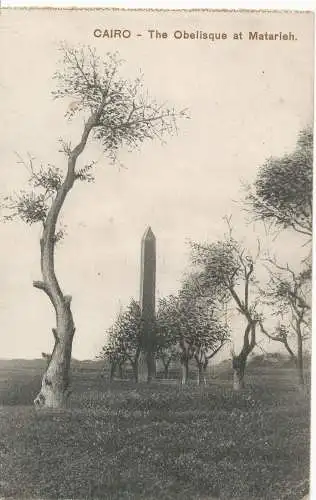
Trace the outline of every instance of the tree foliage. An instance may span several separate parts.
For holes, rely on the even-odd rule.
[[[108,359],[111,363],[120,364],[128,360],[134,368],[137,363],[142,349],[143,337],[143,326],[141,310],[139,305],[133,298],[126,309],[120,311],[113,325],[108,330],[106,343],[103,347],[100,356],[104,359]]]
[[[229,337],[229,333],[226,326],[221,323],[217,317],[214,308],[206,301],[197,297],[193,298],[189,298],[180,292],[178,295],[171,295],[160,300],[158,312],[158,328],[163,332],[163,336],[173,345],[176,341],[180,349],[180,358],[187,360],[193,358],[202,363],[209,359],[222,347]]]
[[[288,264],[284,265],[279,264],[275,258],[267,258],[266,261],[268,265],[269,275],[269,282],[267,287],[262,292],[263,300],[273,308],[276,314],[283,316],[293,311],[297,317],[301,315],[306,316],[310,313],[311,309],[310,298],[311,300],[312,274],[311,262],[305,260],[305,266],[298,272],[294,271]]]
[[[300,132],[296,147],[294,151],[281,157],[270,157],[259,169],[253,188],[247,187],[246,203],[247,209],[255,220],[265,221],[279,228],[291,228],[300,233],[311,236],[312,232],[312,201],[313,179],[313,132],[310,126]]]
[[[168,315],[169,311],[168,306],[168,298],[159,298],[156,319],[156,358],[161,360],[167,373],[170,363],[177,360],[179,356],[179,350],[177,346],[177,338],[176,331]]]
[[[144,87],[142,75],[132,80],[126,79],[121,76],[121,71],[124,61],[119,58],[118,53],[107,53],[105,59],[101,59],[97,54],[96,50],[89,47],[84,47],[77,49],[62,46],[62,69],[56,72],[54,77],[57,83],[57,87],[53,94],[54,98],[70,98],[71,102],[66,114],[67,118],[71,120],[79,114],[97,114],[98,118],[93,129],[93,137],[101,142],[105,153],[111,160],[116,161],[118,151],[125,146],[130,150],[137,148],[146,140],[151,140],[157,138],[161,141],[167,135],[177,132],[177,117],[187,117],[186,110],[178,112],[173,109],[159,103],[150,97]]]
[[[37,165],[34,157],[28,154],[25,160],[19,156],[18,163],[23,165],[29,173],[28,184],[28,189],[23,189],[8,196],[4,197],[0,205],[2,220],[8,222],[15,220],[20,220],[29,225],[41,223],[44,228],[49,211],[62,185],[64,175],[61,169],[51,164],[44,165],[43,163]],[[60,241],[65,236],[65,228],[60,224],[54,228],[53,243]]]
[[[254,261],[251,255],[246,253],[240,242],[234,239],[230,232],[224,239],[211,243],[203,243],[191,242],[191,262],[194,267],[195,279],[198,288],[204,296],[208,296],[214,301],[229,301],[233,299],[237,307],[238,312],[245,316],[248,321],[254,319],[257,303],[257,299],[254,295],[250,296],[251,286],[256,284]]]

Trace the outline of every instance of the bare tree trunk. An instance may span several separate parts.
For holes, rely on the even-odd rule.
[[[68,175],[63,185],[58,192],[49,212],[44,226],[43,233],[40,243],[41,249],[41,268],[43,280],[33,282],[34,287],[43,290],[48,296],[55,310],[56,318],[56,327],[52,330],[54,335],[55,343],[51,358],[43,377],[41,390],[34,401],[35,406],[42,407],[56,408],[65,406],[67,400],[70,393],[69,387],[70,383],[69,375],[73,338],[75,331],[75,327],[71,310],[71,296],[64,295],[61,290],[55,274],[54,265],[55,231],[57,218],[66,196],[73,184],[73,177],[67,181]]]
[[[246,363],[246,357],[242,355],[238,355],[240,356],[234,356],[233,359],[233,390],[238,391],[243,390],[245,386],[244,382],[244,378]]]
[[[111,383],[113,381],[115,373],[116,366],[116,362],[111,362],[110,369],[110,376],[109,378]]]
[[[75,329],[71,308],[71,296],[64,295],[56,278],[54,258],[56,238],[56,226],[60,212],[67,196],[73,186],[76,179],[75,167],[77,159],[84,149],[91,131],[98,121],[105,103],[104,101],[97,112],[92,114],[85,124],[81,139],[77,145],[68,155],[68,167],[66,176],[60,187],[56,190],[56,195],[52,203],[43,226],[42,237],[40,241],[41,255],[41,265],[42,281],[34,281],[33,286],[45,292],[54,307],[56,318],[56,326],[53,330],[55,344],[50,362],[43,377],[41,390],[33,402],[38,407],[44,407],[57,408],[65,405],[70,393],[69,386],[70,382],[69,375],[73,338]]]
[[[208,384],[207,383],[207,369],[209,364],[209,360],[210,359],[206,358],[203,365],[203,377],[204,385]],[[213,357],[213,356],[214,355],[210,356]]]
[[[257,321],[248,318],[248,323],[245,329],[243,346],[241,351],[239,355],[233,357],[232,365],[233,369],[233,388],[236,392],[245,388],[244,379],[246,364],[248,356],[252,351],[256,344],[256,327]]]
[[[187,384],[189,375],[189,361],[186,357],[184,360],[183,358],[181,362],[182,374],[182,378],[181,382],[183,386],[184,385]]]
[[[303,359],[298,359],[297,362],[298,379],[298,383],[301,388],[304,388],[305,384],[304,373],[303,363]]]
[[[170,361],[166,362],[163,361],[164,367],[164,378],[167,379],[169,378],[169,367]]]
[[[123,365],[125,364],[121,363],[118,365],[119,371],[119,378],[122,379],[124,378],[123,373]]]
[[[203,369],[203,363],[199,362],[200,363],[197,363],[198,370],[197,377],[197,384],[199,387],[202,383],[203,379],[203,374],[204,370]]]
[[[45,406],[51,408],[57,408],[65,406],[67,400],[70,393],[69,387],[70,385],[70,377],[69,377],[73,337],[75,330],[73,319],[70,307],[70,302],[68,303],[67,298],[58,312],[57,317],[57,328],[53,330],[55,341],[54,347],[49,364],[43,377],[41,389],[34,401],[34,404],[39,407]]]
[[[297,363],[298,380],[299,386],[303,388],[305,384],[304,376],[303,355],[303,343],[301,331],[300,326],[300,324],[298,324],[297,329]]]
[[[137,383],[138,383],[139,379],[138,366],[138,360],[136,360],[132,362],[132,366],[134,382]]]

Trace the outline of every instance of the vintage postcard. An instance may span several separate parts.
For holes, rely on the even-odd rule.
[[[0,235],[0,331],[0,497],[19,499],[301,500],[311,498],[310,475],[313,154],[314,12],[280,11],[78,9],[2,8],[0,18]]]

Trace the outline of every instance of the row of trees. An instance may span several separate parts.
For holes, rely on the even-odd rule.
[[[182,368],[182,383],[186,384],[188,380],[190,360],[194,360],[197,366],[199,385],[205,377],[205,372],[209,361],[222,347],[229,339],[228,327],[218,320],[214,307],[206,301],[185,296],[183,292],[178,295],[171,295],[159,300],[157,315],[152,333],[155,358],[161,362],[164,368],[164,375],[167,379],[171,362],[179,360]],[[107,341],[101,352],[100,357],[110,362],[110,378],[112,379],[116,369],[122,375],[122,369],[128,361],[133,371],[134,380],[138,383],[139,375],[139,362],[142,354],[146,355],[146,335],[140,307],[136,300],[131,301],[127,308],[119,312],[114,323],[107,332]]]
[[[277,229],[294,231],[302,237],[302,245],[308,245],[306,255],[296,270],[287,263],[282,263],[268,253],[261,255],[260,244],[255,256],[248,252],[242,244],[234,238],[230,219],[226,218],[228,229],[222,240],[210,243],[191,242],[191,268],[184,281],[183,287],[177,295],[160,299],[156,319],[156,357],[162,361],[167,370],[169,363],[178,357],[182,367],[182,382],[187,383],[189,361],[194,358],[198,369],[198,382],[200,383],[209,360],[230,340],[231,329],[223,319],[224,311],[230,308],[243,318],[244,326],[239,353],[232,352],[233,388],[239,390],[243,388],[247,359],[258,343],[258,336],[263,336],[272,341],[282,344],[297,367],[299,385],[304,386],[303,347],[311,332],[311,294],[312,272],[310,244],[312,233],[312,185],[313,139],[312,131],[309,127],[301,132],[294,152],[281,158],[271,158],[261,168],[253,186],[247,186],[245,205],[253,220],[268,222],[270,231]],[[111,360],[113,366],[129,360],[133,367],[135,379],[137,381],[137,362],[143,349],[141,312],[137,303],[133,301],[125,313],[120,313],[114,325],[108,333],[110,342],[104,348],[102,356]],[[264,265],[268,278],[263,285],[256,278],[257,267]]]

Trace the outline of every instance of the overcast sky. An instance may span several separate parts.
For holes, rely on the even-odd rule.
[[[225,227],[223,216],[232,214],[236,238],[244,239],[250,249],[255,249],[257,236],[264,238],[264,231],[259,226],[247,225],[239,202],[242,197],[241,180],[253,181],[260,165],[271,155],[281,155],[293,149],[299,130],[312,120],[313,93],[313,16],[308,14],[272,13],[177,12],[23,11],[2,11],[0,18],[0,48],[1,62],[0,85],[0,188],[4,194],[26,187],[27,170],[17,162],[16,152],[23,156],[29,151],[40,161],[53,163],[65,169],[65,159],[58,151],[58,137],[77,141],[82,132],[82,120],[67,122],[64,117],[69,102],[53,101],[50,93],[54,86],[52,76],[58,65],[58,45],[62,40],[71,45],[88,44],[96,48],[100,55],[117,50],[126,63],[122,71],[133,79],[141,69],[150,95],[179,109],[189,108],[191,119],[179,121],[179,133],[163,146],[157,142],[146,143],[138,153],[122,151],[121,159],[126,168],[121,169],[111,166],[97,143],[90,143],[79,164],[86,160],[98,160],[95,184],[76,184],[65,205],[62,216],[68,235],[57,249],[57,273],[65,293],[73,295],[73,309],[76,326],[73,355],[79,359],[94,357],[101,348],[104,335],[120,306],[139,294],[140,240],[147,225],[151,225],[157,239],[157,296],[177,292],[188,258],[187,239],[212,241],[222,237]],[[53,313],[45,295],[32,287],[32,281],[39,278],[39,227],[29,227],[17,222],[1,225],[0,296],[0,313],[1,357],[39,357],[42,351],[50,351],[53,344],[51,329],[54,325]],[[290,233],[284,233],[273,244],[272,250],[282,258],[291,261],[298,259],[301,242]],[[174,30],[227,32],[227,39],[218,41],[173,39]],[[296,41],[248,41],[248,31],[294,33]],[[92,32],[96,29],[129,29],[133,35],[128,40],[95,39]],[[168,39],[150,40],[148,28],[168,32]],[[244,32],[244,40],[232,40],[233,32]]]

